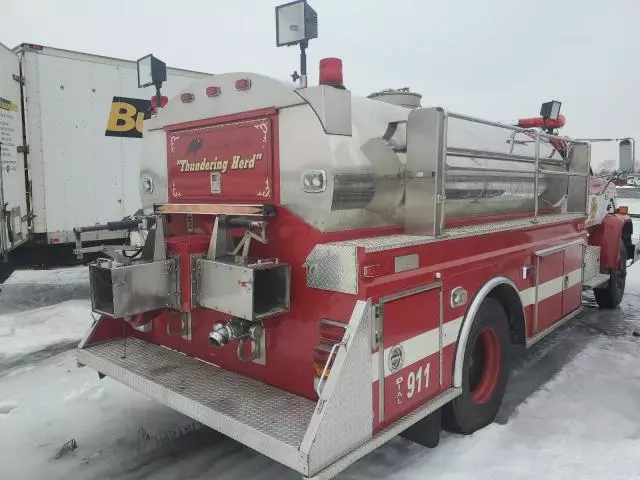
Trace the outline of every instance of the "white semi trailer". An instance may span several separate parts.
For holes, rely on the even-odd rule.
[[[140,207],[138,178],[143,118],[151,97],[155,94],[154,87],[139,90],[135,62],[24,43],[13,49],[0,45],[0,283],[17,268],[71,264],[77,260],[73,253],[74,239],[73,228],[79,225],[93,225],[134,214]],[[207,74],[191,71],[169,68],[162,94],[172,96]],[[122,242],[128,232],[89,232],[83,235],[83,242]]]

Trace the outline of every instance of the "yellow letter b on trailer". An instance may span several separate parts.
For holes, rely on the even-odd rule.
[[[150,117],[150,101],[146,100],[118,97],[113,97],[108,123],[105,135],[110,136],[136,138],[142,138],[143,120]]]

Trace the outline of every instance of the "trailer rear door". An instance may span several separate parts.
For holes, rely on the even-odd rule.
[[[25,164],[24,154],[17,150],[23,143],[21,98],[19,57],[4,45],[0,44],[0,218],[0,255],[4,255],[8,251],[26,241],[28,232],[27,219]]]

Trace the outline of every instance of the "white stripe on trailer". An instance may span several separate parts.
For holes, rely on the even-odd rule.
[[[422,359],[439,352],[440,345],[439,340],[439,329],[436,328],[403,341],[398,344],[387,347],[384,351],[384,376],[387,377],[393,373],[389,370],[388,359],[392,348],[399,345],[403,348],[404,354],[403,366],[408,366]],[[456,342],[463,323],[464,317],[459,317],[443,324],[443,338],[442,349]],[[564,288],[564,275],[541,284],[538,288],[538,297],[540,302],[562,292]],[[519,292],[523,307],[533,305],[535,298],[535,287],[530,287]],[[582,280],[582,268],[569,272],[567,289],[579,284]],[[372,382],[379,380],[379,352],[374,352],[372,356]]]

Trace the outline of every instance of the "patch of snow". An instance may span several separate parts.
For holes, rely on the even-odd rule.
[[[79,340],[90,326],[92,321],[90,301],[86,300],[71,300],[54,305],[18,313],[0,315],[0,366],[2,365],[2,361],[42,350],[59,343]]]
[[[88,268],[85,266],[72,267],[49,270],[17,270],[5,281],[4,285],[29,284],[29,285],[40,284],[88,283]]]
[[[538,390],[517,407],[505,425],[493,424],[468,437],[443,433],[441,444],[433,451],[398,437],[377,449],[340,474],[337,479],[524,480],[540,479],[623,480],[639,476],[640,466],[640,410],[636,405],[640,394],[640,339],[629,334],[640,324],[640,267],[630,267],[624,304],[618,309],[609,312],[587,311],[578,320],[577,332],[588,337],[584,347],[547,382],[533,385]],[[300,475],[238,443],[203,427],[196,431],[192,420],[110,379],[98,380],[95,370],[76,367],[75,352],[67,352],[48,359],[0,373],[0,460],[3,478],[20,479],[42,478],[66,480],[75,478],[160,479],[188,478],[194,480],[271,479],[299,479]],[[0,352],[34,350],[38,342],[29,342],[29,336],[53,339],[82,335],[90,320],[88,301],[74,300],[35,310],[0,316],[6,323],[3,331],[15,333],[0,339]],[[577,343],[575,334],[557,335],[549,348],[566,349]],[[78,447],[60,459],[54,458],[61,446],[73,439]],[[520,373],[534,381],[533,364]],[[8,339],[15,341],[19,347],[10,347]],[[604,329],[606,323],[614,324],[611,331]]]

